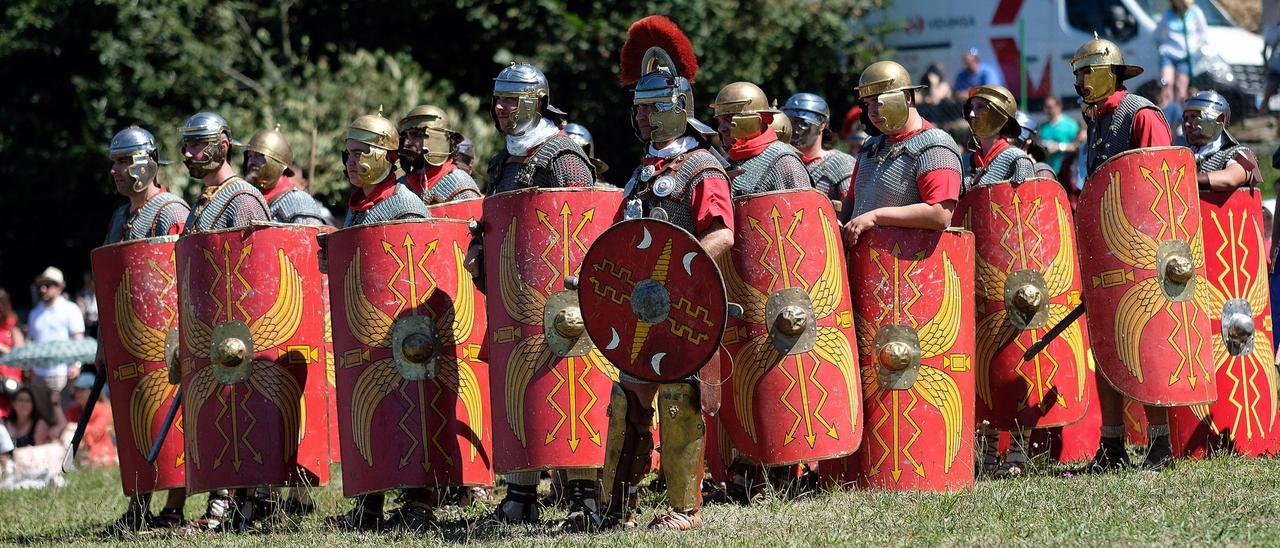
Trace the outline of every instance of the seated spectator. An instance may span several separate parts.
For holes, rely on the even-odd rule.
[[[11,398],[12,392],[22,382],[22,370],[16,367],[4,365],[4,356],[15,348],[25,345],[25,338],[18,324],[18,316],[13,307],[11,297],[7,291],[0,287],[0,416],[7,415],[11,409]]]
[[[90,466],[110,466],[119,464],[114,439],[113,418],[110,404],[103,392],[100,396],[85,431],[78,457]],[[66,417],[69,423],[79,423],[82,419],[96,377],[94,373],[85,372],[80,375],[74,383],[73,404],[66,410]]]
[[[976,48],[971,48],[963,55],[963,63],[965,68],[960,71],[955,78],[952,91],[955,99],[962,102],[967,100],[970,88],[982,85],[993,85],[1004,86],[1005,82],[1000,72],[990,65],[982,63]]]
[[[13,397],[13,410],[4,420],[6,429],[16,448],[22,448],[50,443],[54,441],[51,431],[50,423],[37,411],[34,395],[29,387],[22,387]]]

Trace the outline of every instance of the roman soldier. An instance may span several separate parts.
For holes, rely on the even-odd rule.
[[[1087,136],[1085,164],[1091,176],[1107,160],[1123,152],[1139,148],[1170,146],[1171,142],[1170,130],[1159,108],[1143,97],[1128,91],[1123,82],[1143,73],[1142,67],[1125,64],[1120,47],[1107,40],[1095,38],[1083,44],[1070,61],[1075,77],[1075,88],[1084,103]],[[1086,469],[1092,471],[1106,471],[1128,466],[1129,460],[1124,445],[1125,427],[1123,421],[1124,397],[1100,374],[1097,383],[1102,422],[1100,446]],[[1142,465],[1146,469],[1161,469],[1172,459],[1166,408],[1147,405],[1148,435],[1147,455]],[[1099,363],[1099,367],[1104,370],[1116,365]],[[1082,237],[1081,248],[1089,243]],[[1096,355],[1100,363],[1106,358]],[[1091,311],[1090,320],[1096,319]]]
[[[1231,112],[1227,99],[1215,91],[1199,91],[1186,101],[1183,110],[1183,129],[1189,145],[1197,161],[1197,181],[1202,190],[1217,191],[1231,191],[1247,184],[1253,185],[1261,182],[1256,157],[1249,147],[1241,144],[1227,129]]]
[[[262,192],[270,210],[272,220],[283,223],[315,225],[330,225],[331,215],[321,203],[305,191],[296,187],[291,179],[295,174],[292,166],[293,152],[284,135],[277,129],[257,131],[249,140],[245,149],[242,169],[247,180]]]
[[[959,147],[948,134],[920,116],[915,106],[915,86],[905,68],[891,60],[874,63],[863,71],[857,91],[864,110],[863,115],[868,129],[875,129],[877,134],[866,141],[859,155],[851,187],[841,211],[846,242],[853,246],[863,231],[875,226],[890,226],[942,230],[948,227],[961,189],[961,165]]]
[[[1014,145],[1026,151],[1034,163],[1033,168],[1036,177],[1057,180],[1057,174],[1049,164],[1044,161],[1048,155],[1046,150],[1037,141],[1039,123],[1023,111],[1018,110],[1014,116],[1020,129],[1018,137],[1012,141]]]
[[[468,171],[460,169],[453,160],[458,146],[462,141],[462,135],[450,129],[444,109],[430,105],[422,105],[411,110],[398,124],[399,136],[402,147],[398,152],[400,165],[406,174],[400,179],[400,183],[406,186],[430,205],[481,197],[480,190]]]
[[[815,188],[837,204],[848,191],[856,161],[853,156],[832,148],[834,139],[830,124],[830,109],[825,99],[813,93],[797,93],[787,100],[782,111],[793,120],[794,131],[790,142],[801,153],[801,158],[809,172]]]
[[[1033,161],[1021,147],[1012,146],[1011,140],[1016,139],[1022,131],[1016,119],[1016,103],[1011,92],[1002,86],[984,85],[971,88],[964,110],[966,119],[972,131],[973,142],[976,146],[972,154],[968,157],[966,189],[981,185],[1007,181],[1018,183],[1034,176]]]
[[[228,159],[233,142],[227,122],[220,115],[209,112],[200,112],[188,119],[180,129],[183,142],[183,159],[191,177],[202,180],[204,188],[185,224],[185,233],[247,226],[254,220],[270,221],[269,209],[260,191],[235,173]]]
[[[344,134],[345,141],[343,155],[345,172],[353,189],[348,202],[349,209],[343,227],[399,220],[432,217],[423,201],[408,186],[399,183],[395,175],[395,166],[400,145],[399,134],[395,125],[378,113],[358,117],[350,124]],[[347,513],[325,519],[329,525],[346,530],[370,531],[388,528],[419,530],[434,521],[434,495],[432,489],[425,487],[404,489],[405,503],[400,507],[384,513],[385,493],[372,493],[357,496],[353,508]],[[327,269],[327,254],[322,253],[321,265]]]
[[[457,167],[468,174],[472,174],[475,155],[475,149],[474,144],[469,137],[462,136],[462,140],[458,145],[452,157]]]
[[[776,110],[773,114],[773,119],[770,126],[775,132],[779,141],[786,144],[790,144],[793,136],[793,126],[789,118],[786,114]]]
[[[625,188],[624,218],[652,217],[668,221],[693,235],[712,258],[725,255],[733,243],[733,218],[729,176],[711,143],[712,129],[694,119],[694,98],[691,84],[698,67],[690,42],[681,30],[666,17],[654,15],[633,23],[621,53],[620,80],[633,91],[633,128],[638,139],[647,145],[646,153]],[[701,527],[704,427],[699,380],[692,376],[677,383],[663,384],[646,382],[622,372],[612,394],[604,480],[607,527],[634,527],[638,485],[650,470],[654,442],[651,430],[655,397],[661,392],[663,414],[659,426],[663,443],[662,462],[670,507],[650,520],[650,529],[688,530]],[[753,113],[742,116],[756,121],[751,137],[767,136],[761,149],[776,141],[775,133]],[[768,173],[775,184],[781,177],[776,170]],[[766,171],[767,165],[758,167],[757,178]],[[775,157],[784,154],[776,149],[769,153]]]
[[[245,227],[255,221],[270,221],[269,209],[260,191],[235,173],[228,159],[234,142],[226,120],[216,113],[201,112],[192,116],[179,128],[183,144],[183,160],[191,177],[200,179],[204,188],[191,211],[184,226],[184,234],[224,229]],[[221,531],[229,524],[237,528],[247,527],[254,514],[254,501],[250,500],[247,491],[237,489],[235,500],[228,490],[221,489],[210,492],[205,514],[186,526],[189,531],[200,530]]]
[[[586,153],[596,170],[596,174],[599,179],[608,169],[608,165],[602,160],[597,157],[594,147],[594,139],[590,131],[585,127],[579,124],[573,123],[567,123],[564,127],[563,131],[579,145]]]
[[[160,163],[155,137],[147,130],[133,125],[117,133],[110,142],[108,156],[112,162],[110,174],[117,193],[127,198],[128,202],[113,212],[104,245],[163,236],[181,234],[190,207],[180,198],[166,191],[159,183],[158,172]],[[180,487],[168,490],[168,497],[161,512],[153,515],[150,510],[151,491],[137,492],[129,498],[129,503],[124,515],[111,525],[112,531],[118,533],[132,532],[150,528],[167,529],[183,525],[185,490]],[[108,375],[108,366],[103,345],[99,345],[94,370],[101,375]],[[116,390],[114,400],[129,401],[135,398],[146,399]],[[117,423],[122,423],[131,418],[130,413],[113,413]],[[132,431],[131,424],[116,424],[117,432]],[[102,321],[109,322],[114,318],[107,317]],[[129,481],[122,471],[122,480]],[[160,399],[165,399],[162,391]]]
[[[783,189],[812,187],[809,176],[796,150],[787,143],[780,142],[775,131],[770,127],[775,115],[763,90],[751,82],[735,82],[721,89],[712,105],[717,123],[717,129],[730,161],[729,172],[733,180],[733,196],[747,195]]]
[[[528,63],[514,63],[500,71],[495,80],[490,111],[495,126],[504,137],[505,146],[489,160],[485,192],[489,197],[526,189],[547,189],[594,186],[596,181],[590,158],[574,140],[559,129],[566,114],[551,104],[549,82],[541,70]],[[536,489],[544,464],[528,467],[521,464],[503,462],[497,467],[504,475],[509,490],[490,518],[499,523],[537,523],[539,519]],[[568,482],[569,516],[560,526],[575,529],[591,528],[599,523],[598,467],[571,467],[567,471]],[[477,277],[480,273],[482,240],[476,237],[468,252],[467,268]],[[484,216],[486,226],[507,226],[513,221],[504,213],[490,213],[491,199],[486,199]],[[492,358],[496,377],[503,368],[520,367],[495,353]],[[506,387],[518,399],[525,401],[526,387]],[[495,394],[495,407],[500,399]],[[490,319],[496,317],[491,308]]]

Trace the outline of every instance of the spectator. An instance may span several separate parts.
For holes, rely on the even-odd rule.
[[[80,291],[76,293],[75,301],[76,305],[80,308],[86,328],[86,335],[97,338],[97,325],[99,320],[98,313],[98,306],[94,289],[93,277],[91,272],[85,272],[83,276],[82,285]]]
[[[1270,112],[1269,104],[1271,99],[1280,89],[1280,21],[1266,25],[1264,33],[1264,39],[1265,43],[1263,55],[1266,60],[1266,80],[1264,94],[1262,102],[1261,111],[1265,114]]]
[[[965,68],[958,73],[952,86],[954,95],[957,100],[962,102],[968,100],[968,93],[970,88],[981,85],[993,85],[1004,86],[1005,82],[999,71],[989,65],[982,63],[976,48],[971,48],[963,55],[963,63]]]
[[[3,365],[3,356],[13,349],[24,345],[26,339],[18,325],[18,316],[12,305],[11,297],[7,291],[0,287],[0,415],[7,415],[11,409],[11,392],[22,382],[22,372],[20,368]]]
[[[1041,146],[1049,153],[1046,161],[1053,169],[1055,173],[1061,174],[1063,161],[1067,153],[1076,151],[1079,145],[1078,138],[1081,126],[1074,118],[1064,115],[1061,103],[1059,98],[1051,95],[1045,98],[1044,107],[1047,117],[1046,121],[1040,125],[1039,134]]]
[[[65,280],[60,270],[50,265],[35,279],[40,299],[29,315],[28,328],[32,342],[79,340],[85,336],[84,318],[79,308],[62,296]],[[79,375],[79,364],[63,364],[39,367],[32,369],[31,386],[35,403],[40,416],[49,418],[55,438],[66,426],[61,407],[61,391]]]
[[[55,438],[50,424],[40,412],[35,403],[35,398],[32,390],[27,387],[23,387],[15,394],[13,402],[13,411],[4,420],[6,429],[16,448],[35,446],[53,442]]]
[[[104,392],[100,396],[86,427],[82,443],[83,451],[77,454],[83,458],[83,462],[95,467],[118,465],[118,460],[116,447],[114,441],[113,419],[111,407]],[[84,372],[76,380],[74,386],[74,403],[66,410],[66,419],[71,423],[81,422],[96,377],[94,373]]]
[[[919,96],[922,104],[929,105],[937,105],[949,99],[952,95],[952,88],[945,80],[945,76],[941,65],[934,63],[929,66],[921,78],[919,84],[927,87],[927,91]]]
[[[1158,50],[1160,58],[1162,90],[1160,107],[1165,110],[1166,119],[1171,120],[1170,127],[1176,127],[1181,120],[1181,106],[1186,99],[1190,76],[1194,73],[1195,56],[1205,44],[1208,28],[1205,14],[1194,4],[1194,0],[1171,0],[1169,9],[1163,14],[1157,30]]]

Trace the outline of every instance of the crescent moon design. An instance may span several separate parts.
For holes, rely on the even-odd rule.
[[[691,251],[684,255],[682,260],[684,268],[687,274],[691,276],[692,275],[691,268],[691,262],[697,255],[697,251]]]
[[[619,334],[615,329],[611,328],[611,340],[605,349],[611,351],[615,349],[619,346],[620,340]]]
[[[665,358],[666,354],[665,352],[661,352],[655,354],[651,359],[651,366],[655,374],[662,375],[661,370],[660,372],[661,361]]]
[[[646,249],[651,246],[652,240],[651,235],[647,228],[643,228],[643,238],[641,242],[637,247],[637,249]]]

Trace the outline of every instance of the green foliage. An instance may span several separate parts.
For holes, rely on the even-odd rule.
[[[12,0],[3,10],[7,24],[0,27],[0,73],[9,88],[0,101],[0,174],[7,183],[0,207],[0,285],[18,289],[49,262],[76,272],[87,267],[87,252],[101,241],[111,209],[120,203],[109,182],[105,149],[112,134],[132,123],[151,129],[160,141],[162,158],[176,162],[162,171],[162,182],[191,199],[199,192],[181,164],[177,126],[197,110],[213,110],[227,118],[237,139],[246,140],[254,131],[279,125],[295,151],[295,162],[311,180],[311,190],[327,203],[339,207],[348,188],[341,170],[341,133],[353,118],[380,108],[393,121],[417,103],[442,105],[478,149],[477,171],[484,171],[484,158],[502,145],[488,114],[492,78],[503,65],[518,59],[542,66],[551,81],[553,101],[596,135],[598,154],[616,169],[606,179],[624,180],[642,150],[630,129],[630,96],[617,82],[618,55],[630,22],[652,13],[668,13],[690,36],[703,68],[694,86],[702,119],[710,121],[706,107],[720,86],[738,80],[755,81],[780,102],[800,89],[826,94],[837,114],[849,106],[858,69],[879,54],[873,38],[884,29],[868,28],[860,16],[884,4],[884,0],[779,0],[771,2],[720,0],[616,2],[596,0],[411,0],[382,3],[315,2],[246,0],[167,2],[159,0]]]

